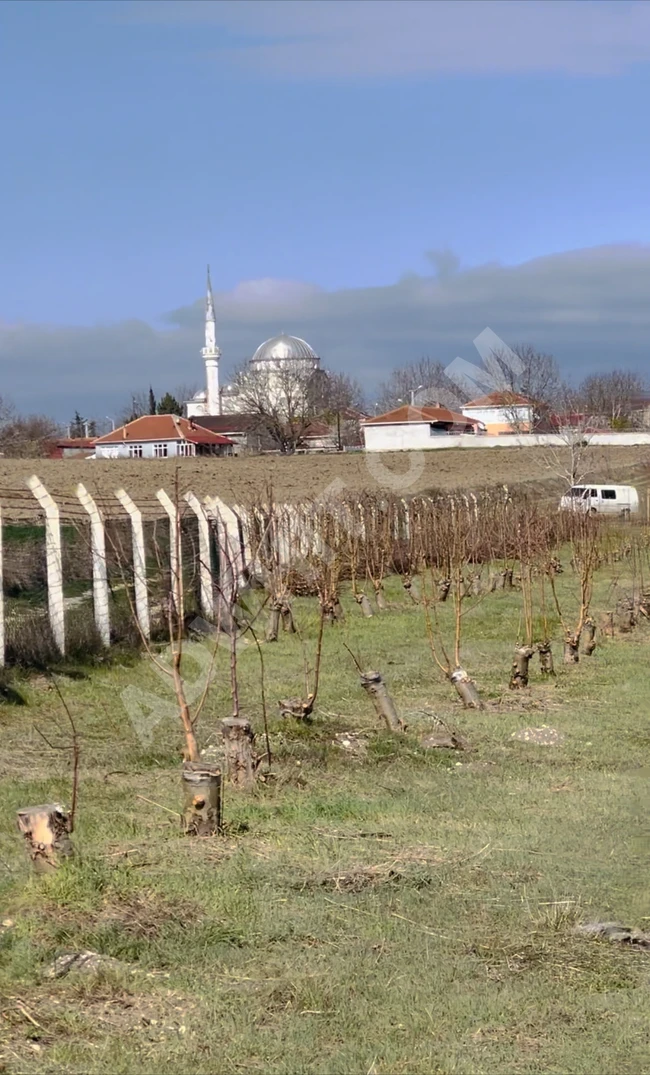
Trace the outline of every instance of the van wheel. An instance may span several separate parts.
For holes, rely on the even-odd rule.
[[[597,514],[597,510],[595,507],[591,507],[589,511],[589,514],[593,516],[594,516]]]

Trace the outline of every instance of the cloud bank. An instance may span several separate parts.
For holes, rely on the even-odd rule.
[[[538,258],[516,266],[490,264],[461,271],[449,251],[429,253],[436,272],[429,276],[410,274],[390,286],[327,291],[307,283],[273,279],[241,283],[231,292],[215,295],[219,338],[225,370],[251,355],[260,341],[283,330],[303,337],[313,345],[327,366],[354,375],[366,388],[368,396],[392,367],[428,355],[447,364],[457,356],[476,361],[472,340],[488,326],[507,342],[529,342],[556,355],[567,376],[577,378],[589,370],[625,366],[647,373],[650,350],[650,246],[625,245],[580,250]],[[64,421],[78,408],[89,416],[112,415],[131,393],[152,384],[157,392],[203,380],[201,359],[203,304],[201,300],[166,314],[163,330],[140,321],[94,326],[3,325],[0,321],[0,361],[2,365],[2,394],[10,395],[23,410],[45,411]]]
[[[464,0],[463,4],[455,0],[348,0],[344,3],[321,0],[299,3],[292,0],[138,0],[128,8],[128,21],[174,25],[187,24],[213,28],[204,45],[219,51],[220,64],[225,56],[246,72],[282,79],[391,78],[459,74],[527,74],[613,75],[650,60],[650,7],[646,2],[615,0]]]

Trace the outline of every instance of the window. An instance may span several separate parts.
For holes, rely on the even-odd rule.
[[[601,489],[601,495],[602,499],[612,500],[616,500],[616,491],[613,489]]]
[[[177,444],[177,456],[193,456],[195,453],[195,446],[188,442],[182,441]]]
[[[129,444],[128,449],[128,454],[130,458],[141,458],[143,455],[143,444]]]
[[[598,496],[598,492],[596,488],[590,488],[589,493],[590,497],[595,498],[599,497]]]
[[[153,451],[154,457],[159,458],[164,458],[168,456],[168,443],[155,443],[153,447]]]
[[[570,491],[570,496],[576,498],[581,498],[586,494],[586,489],[580,485],[576,487],[572,487]]]

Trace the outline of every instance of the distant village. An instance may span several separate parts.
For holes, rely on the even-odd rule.
[[[318,353],[305,339],[284,333],[264,341],[234,375],[230,384],[222,384],[213,294],[208,271],[205,307],[204,345],[201,351],[205,373],[204,387],[182,400],[167,392],[158,400],[150,387],[148,395],[133,398],[129,415],[101,434],[94,423],[76,414],[65,435],[43,436],[41,453],[53,458],[142,459],[233,456],[256,453],[375,452],[467,447],[476,448],[557,445],[564,443],[650,444],[650,398],[638,373],[622,370],[588,375],[576,389],[563,385],[555,359],[527,345],[515,347],[517,375],[513,377],[510,364],[495,353],[489,365],[493,384],[495,369],[504,373],[499,388],[471,397],[470,391],[462,392],[439,363],[426,358],[394,370],[370,409],[359,386],[350,376],[323,369]],[[0,448],[11,449],[6,437]]]

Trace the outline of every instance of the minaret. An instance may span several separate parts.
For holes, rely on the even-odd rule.
[[[216,325],[209,265],[207,275],[207,286],[205,316],[205,345],[202,350],[206,371],[206,415],[221,415],[221,398],[219,388],[219,361],[221,353],[216,343]]]

